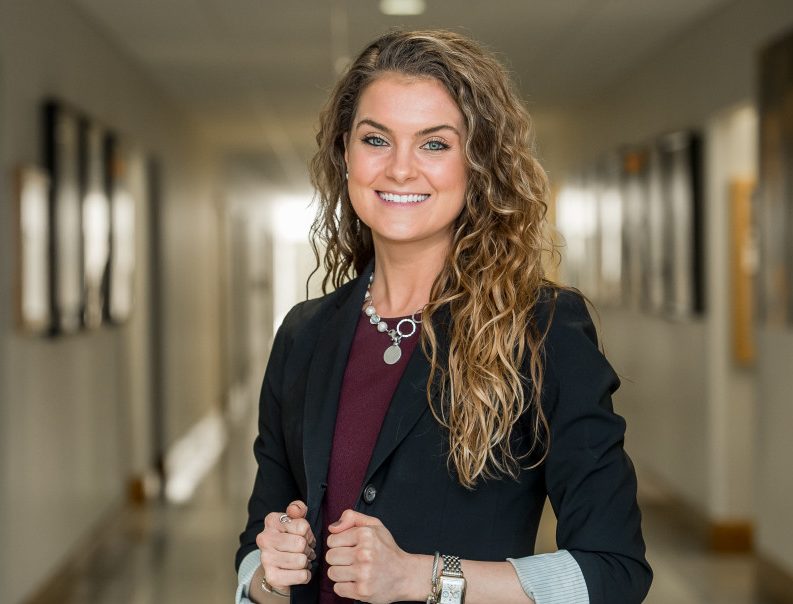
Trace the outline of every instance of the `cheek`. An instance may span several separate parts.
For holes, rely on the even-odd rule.
[[[435,166],[432,173],[432,180],[438,190],[446,192],[447,194],[462,198],[464,194],[467,184],[467,172],[464,165],[455,163],[446,164]]]
[[[370,177],[384,168],[384,157],[382,154],[362,152],[359,148],[354,147],[350,150],[348,167],[350,168],[350,173],[358,180],[366,181]]]

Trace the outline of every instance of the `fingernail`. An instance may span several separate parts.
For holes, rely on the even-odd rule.
[[[337,521],[332,523],[328,526],[333,527],[337,527],[340,523],[340,521]]]

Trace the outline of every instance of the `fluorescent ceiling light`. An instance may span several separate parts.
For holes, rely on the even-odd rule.
[[[424,0],[380,0],[380,10],[383,14],[388,15],[402,16],[407,15],[419,15],[425,12],[426,5]]]

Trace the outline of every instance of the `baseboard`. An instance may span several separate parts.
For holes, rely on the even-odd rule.
[[[135,475],[130,477],[127,484],[127,500],[131,503],[137,505],[141,505],[145,504],[147,497],[144,475]]]
[[[770,603],[777,604],[793,604],[793,574],[762,554],[756,555],[757,583],[758,595]]]
[[[735,521],[711,521],[708,530],[708,537],[707,546],[710,551],[718,553],[749,553],[753,551],[754,533],[754,528],[751,522],[743,520]]]

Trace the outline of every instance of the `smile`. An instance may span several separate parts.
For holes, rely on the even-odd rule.
[[[379,191],[377,191],[378,196],[385,201],[396,203],[418,203],[423,201],[430,197],[430,194],[397,194]]]

